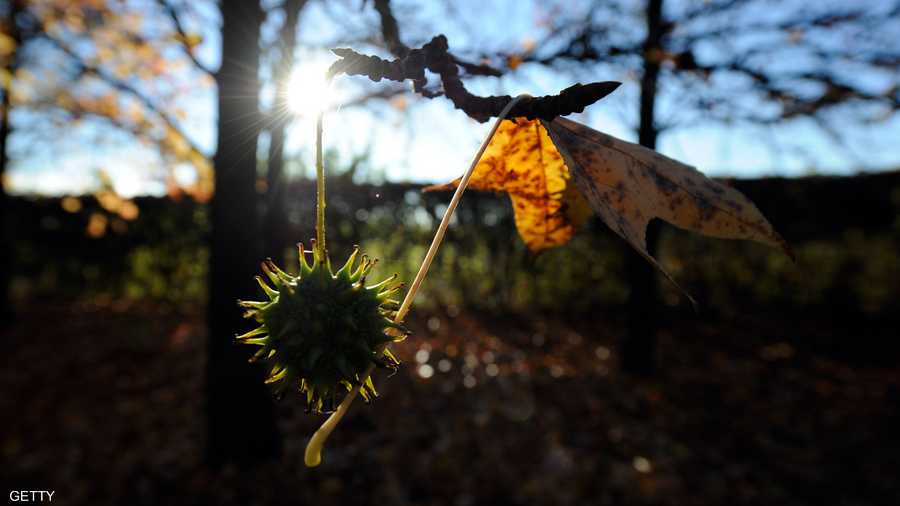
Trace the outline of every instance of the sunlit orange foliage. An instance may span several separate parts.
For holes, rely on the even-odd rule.
[[[157,148],[170,172],[178,165],[187,164],[195,168],[198,177],[189,186],[178,189],[202,201],[209,200],[213,190],[211,162],[181,127],[188,114],[184,107],[189,93],[214,83],[208,73],[195,65],[191,56],[195,47],[202,42],[200,35],[178,31],[161,4],[121,2],[110,0],[34,0],[22,4],[22,16],[31,19],[39,31],[22,43],[35,45],[34,57],[19,58],[14,75],[0,75],[0,83],[11,86],[12,107],[52,113],[56,126],[65,130],[67,122],[73,125],[88,117],[107,121],[112,127],[131,135],[140,142]],[[12,38],[0,32],[0,56],[15,51]]]

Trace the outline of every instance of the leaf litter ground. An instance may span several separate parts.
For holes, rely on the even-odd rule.
[[[611,312],[591,322],[518,315],[500,317],[456,312],[412,315],[413,336],[396,349],[405,366],[384,388],[375,406],[356,405],[319,470],[302,466],[305,440],[322,418],[305,416],[301,400],[288,397],[279,406],[285,450],[282,460],[248,469],[209,470],[202,464],[204,355],[202,311],[180,316],[152,306],[56,302],[38,312],[24,307],[17,324],[4,334],[8,366],[0,371],[4,483],[16,488],[54,489],[65,504],[496,504],[891,504],[900,499],[897,425],[900,420],[900,382],[896,368],[851,365],[790,344],[793,338],[822,331],[819,321],[675,321],[660,334],[661,374],[652,380],[632,379],[617,371],[615,342],[623,328]]]

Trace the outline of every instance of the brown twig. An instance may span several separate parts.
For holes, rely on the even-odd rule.
[[[411,49],[402,42],[399,31],[398,23],[391,9],[389,0],[374,0],[374,7],[380,18],[381,22],[381,34],[386,47],[391,54],[398,58],[405,58]],[[485,63],[474,63],[468,62],[450,53],[450,58],[469,75],[476,75],[498,77],[502,75],[501,71]]]
[[[158,0],[160,7],[166,12],[173,24],[173,26],[181,41],[182,50],[195,66],[199,70],[209,75],[213,75],[216,73],[201,62],[196,56],[193,48],[188,43],[188,36],[181,21],[175,6],[171,4],[168,0]]]
[[[365,76],[376,82],[385,79],[401,82],[407,80],[412,80],[416,92],[428,98],[442,95],[426,88],[428,83],[425,69],[439,75],[444,95],[469,116],[481,122],[497,116],[512,99],[509,95],[484,97],[473,95],[467,91],[459,75],[459,63],[449,52],[447,38],[441,34],[420,48],[406,50],[405,56],[389,61],[373,56],[363,55],[347,48],[333,49],[334,53],[341,58],[331,66],[328,72],[329,78],[341,74]],[[559,94],[526,99],[518,103],[510,113],[511,117],[551,120],[556,117],[583,111],[585,107],[604,97],[616,89],[622,83],[607,81],[584,85],[578,84],[562,90]]]
[[[147,95],[129,83],[116,77],[102,68],[83,59],[75,50],[47,32],[43,32],[38,35],[61,51],[72,60],[81,75],[91,75],[101,80],[111,87],[130,96],[139,102],[149,111],[157,116],[166,127],[183,139],[190,150],[206,157],[203,151],[191,139],[181,127],[176,119]]]

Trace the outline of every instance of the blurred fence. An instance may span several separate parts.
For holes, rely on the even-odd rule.
[[[852,177],[820,177],[731,181],[760,207],[797,251],[797,265],[778,252],[754,243],[705,238],[664,226],[660,255],[662,262],[707,311],[734,314],[751,307],[781,312],[826,310],[848,317],[889,317],[900,313],[900,172]],[[148,198],[135,199],[141,213],[131,221],[104,211],[94,197],[59,199],[19,197],[12,200],[16,263],[13,292],[19,298],[84,295],[111,298],[148,298],[176,304],[201,303],[205,295],[207,208],[191,201]],[[533,256],[517,236],[507,197],[470,191],[464,198],[418,303],[493,311],[538,311],[577,315],[619,306],[630,290],[622,268],[625,244],[595,219],[569,245]],[[380,273],[399,272],[406,281],[413,277],[450,196],[445,193],[422,193],[419,184],[358,185],[338,176],[329,182],[329,246],[334,259],[344,258],[355,243],[380,260]],[[282,239],[289,245],[313,237],[314,185],[308,180],[291,184]],[[672,287],[662,282],[664,299],[669,305],[684,304]],[[284,252],[290,262],[296,261],[296,251]]]

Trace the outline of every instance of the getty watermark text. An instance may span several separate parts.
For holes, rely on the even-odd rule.
[[[9,500],[12,502],[52,502],[55,491],[37,490],[14,490],[9,492]]]

